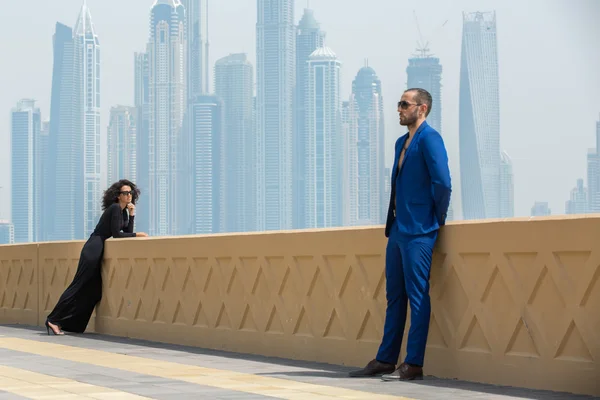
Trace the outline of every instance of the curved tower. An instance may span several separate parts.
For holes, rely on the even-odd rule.
[[[459,137],[462,202],[464,219],[500,218],[500,187],[499,88],[496,25],[495,12],[484,13],[476,12],[463,14],[463,29],[460,78],[459,113]]]

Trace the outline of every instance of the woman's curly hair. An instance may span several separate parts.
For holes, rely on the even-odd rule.
[[[113,183],[108,189],[104,191],[102,202],[102,210],[105,210],[113,204],[117,202],[122,188],[124,186],[129,186],[132,191],[132,203],[135,204],[140,195],[140,191],[135,184],[128,180],[122,179],[117,182]]]

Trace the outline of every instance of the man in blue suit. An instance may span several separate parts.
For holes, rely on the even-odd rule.
[[[386,288],[387,306],[383,338],[377,355],[364,369],[349,373],[353,377],[382,376],[383,380],[407,380],[422,379],[425,350],[429,327],[430,315],[429,279],[433,251],[440,226],[444,226],[451,196],[451,180],[446,149],[440,134],[424,121],[432,108],[432,96],[424,89],[408,89],[403,95],[398,105],[400,125],[408,127],[408,133],[398,139],[395,146],[395,156],[391,184],[391,195],[385,231],[388,242],[386,252]],[[408,336],[407,355],[404,362],[396,369],[405,328],[408,301],[411,307],[411,324]]]

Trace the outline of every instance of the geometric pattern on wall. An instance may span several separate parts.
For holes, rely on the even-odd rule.
[[[40,288],[40,304],[38,320],[40,324],[44,324],[45,320],[56,304],[63,292],[72,281],[77,269],[80,253],[84,243],[83,241],[72,241],[68,242],[48,242],[39,244]],[[94,331],[94,320],[93,318],[88,326],[89,331]]]
[[[103,269],[103,298],[89,329],[109,334],[256,354],[360,366],[374,357],[382,335],[386,301],[384,268],[386,240],[380,227],[276,233],[120,240],[107,241]],[[430,286],[432,309],[424,372],[435,376],[499,384],[600,395],[600,311],[600,233],[597,228],[600,217],[557,220],[451,224],[444,228],[434,255]],[[47,314],[74,275],[82,242],[39,245],[41,311]],[[6,282],[7,272],[0,272],[0,278]]]
[[[29,245],[0,246],[0,322],[7,323],[20,323],[36,325],[37,321],[38,298],[37,257],[37,244]]]

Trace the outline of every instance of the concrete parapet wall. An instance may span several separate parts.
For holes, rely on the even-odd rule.
[[[381,227],[267,233],[108,240],[103,268],[104,295],[88,328],[106,334],[271,356],[361,366],[375,356],[382,334],[385,311],[384,261],[386,240]],[[432,317],[425,364],[426,375],[504,385],[600,395],[600,216],[453,223],[443,228],[435,254],[431,277]],[[43,324],[46,316],[74,275],[83,242],[61,242],[0,246],[0,323]]]

